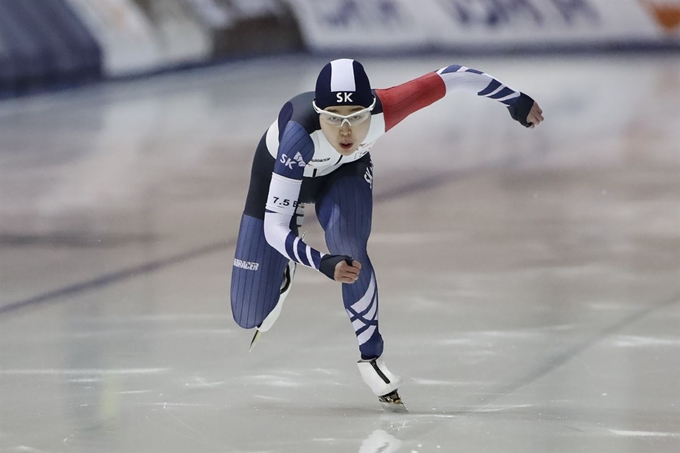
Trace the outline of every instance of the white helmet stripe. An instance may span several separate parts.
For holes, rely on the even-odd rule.
[[[331,92],[354,92],[356,88],[353,63],[354,60],[348,59],[339,59],[331,62]]]

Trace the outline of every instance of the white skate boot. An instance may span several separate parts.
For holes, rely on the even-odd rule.
[[[357,365],[364,381],[378,398],[385,409],[397,412],[407,412],[406,408],[403,403],[397,391],[398,387],[402,381],[400,377],[389,370],[386,366],[382,358],[379,357],[375,359],[359,361]]]

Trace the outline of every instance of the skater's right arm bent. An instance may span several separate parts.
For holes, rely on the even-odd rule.
[[[332,255],[324,254],[311,247],[291,231],[289,226],[298,202],[305,167],[314,155],[314,144],[309,134],[302,125],[294,121],[288,121],[282,135],[269,189],[264,219],[264,233],[268,244],[286,257],[305,266],[318,270],[330,278],[345,283],[352,283],[358,279],[361,265],[347,256]]]

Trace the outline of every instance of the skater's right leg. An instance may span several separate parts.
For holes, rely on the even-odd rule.
[[[290,266],[286,272],[289,260],[269,245],[264,234],[264,218],[266,201],[275,159],[267,151],[264,135],[257,148],[252,165],[250,184],[244,211],[241,221],[234,260],[231,285],[231,306],[234,319],[242,327],[248,329],[261,326],[290,288],[290,282],[293,276],[294,266]],[[265,329],[271,328],[272,318],[270,318]],[[293,220],[291,227],[297,231],[297,226]]]
[[[290,282],[285,282],[285,271],[289,260],[269,245],[264,236],[263,220],[243,214],[241,222],[232,272],[231,291],[231,306],[234,319],[239,326],[248,329],[260,326],[267,317],[277,305],[281,294],[282,286],[290,286]]]

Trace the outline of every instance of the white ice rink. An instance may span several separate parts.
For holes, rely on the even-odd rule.
[[[288,57],[237,63],[191,72],[0,102],[0,452],[5,453],[358,453],[676,453],[680,451],[680,60],[676,54],[523,58],[431,57],[404,59],[362,59],[375,87],[388,87],[454,62],[486,71],[539,100],[547,121],[532,132],[513,122],[502,104],[463,94],[451,96],[407,119],[374,147],[376,205],[370,250],[379,281],[386,364],[408,380],[400,391],[411,413],[385,414],[356,371],[358,348],[342,305],[340,287],[314,271],[300,270],[279,322],[247,353],[252,331],[240,330],[231,318],[229,298],[231,263],[255,145],[284,102],[297,92],[311,90],[325,59]],[[308,242],[324,250],[321,232],[314,218],[305,220]]]

